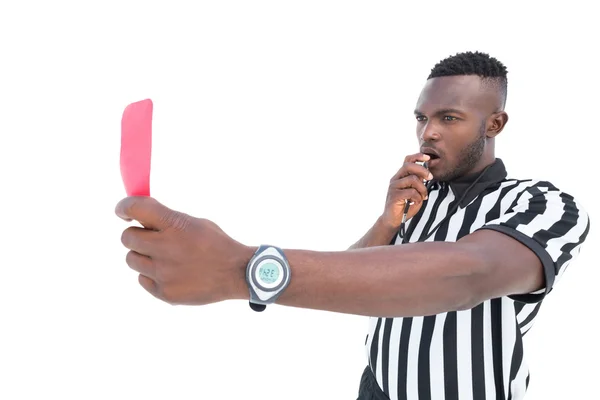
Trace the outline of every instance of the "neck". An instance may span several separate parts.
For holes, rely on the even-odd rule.
[[[494,163],[496,159],[495,154],[495,144],[493,138],[489,138],[485,141],[485,145],[483,153],[481,157],[474,167],[470,170],[466,172],[463,176],[472,176],[482,172],[485,168]],[[461,179],[462,177],[458,178]]]
[[[501,159],[494,158],[494,160],[488,163],[484,162],[481,163],[482,168],[474,168],[472,172],[450,182],[449,185],[456,197],[462,199],[459,205],[464,206],[468,204],[480,193],[488,187],[498,183],[505,179],[507,174],[503,163]]]
[[[452,182],[469,182],[474,180],[486,168],[491,165],[496,161],[496,157],[483,156],[477,163],[474,167],[460,176],[456,178],[452,179]]]
[[[481,172],[487,167],[495,162],[496,158],[494,154],[492,153],[490,154],[484,154],[480,159],[473,169],[469,171],[466,175],[470,175],[477,174]]]

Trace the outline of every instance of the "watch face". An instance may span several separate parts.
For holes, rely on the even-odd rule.
[[[272,290],[281,285],[284,277],[284,269],[280,262],[277,259],[266,257],[258,262],[254,270],[254,277],[257,284],[264,289],[268,290]]]
[[[259,277],[263,283],[270,284],[276,282],[280,274],[279,266],[272,262],[266,262],[259,267]]]

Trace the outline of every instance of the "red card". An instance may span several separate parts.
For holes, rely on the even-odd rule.
[[[152,124],[153,102],[149,99],[145,99],[131,104],[126,107],[123,113],[121,123],[121,142],[120,165],[121,173],[127,196],[150,196],[150,176],[151,158]]]

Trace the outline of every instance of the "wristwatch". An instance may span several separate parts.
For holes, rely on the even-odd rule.
[[[246,279],[249,287],[250,297],[249,305],[255,311],[259,312],[265,310],[266,306],[275,302],[289,284],[291,275],[290,267],[288,261],[283,252],[280,248],[269,245],[261,245],[254,254],[247,266],[246,273]]]

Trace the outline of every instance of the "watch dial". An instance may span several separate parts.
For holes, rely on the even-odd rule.
[[[267,284],[270,284],[274,282],[279,278],[280,272],[279,266],[272,262],[267,262],[262,264],[259,270],[259,276],[261,280]]]

